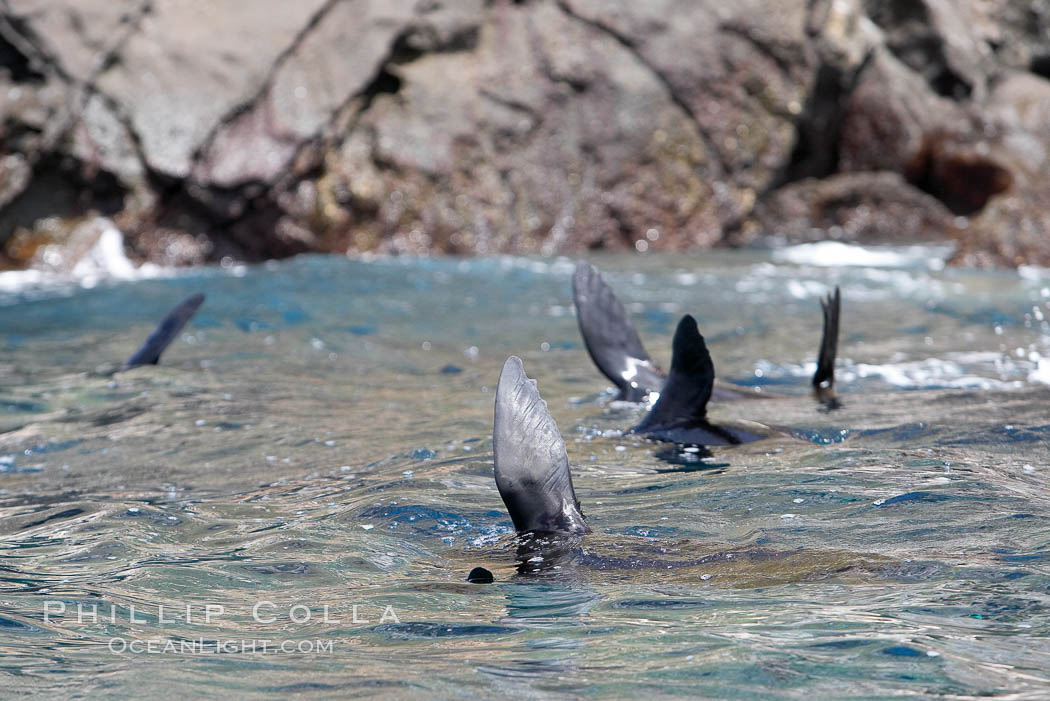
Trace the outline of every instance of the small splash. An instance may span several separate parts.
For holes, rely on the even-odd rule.
[[[828,445],[842,442],[848,439],[854,432],[850,429],[846,428],[840,429],[830,428],[828,429],[793,429],[790,434],[796,438],[810,442],[819,445]]]
[[[0,272],[0,304],[12,304],[17,302],[21,293],[30,292],[68,293],[77,287],[92,288],[103,282],[148,279],[174,276],[177,272],[172,268],[163,268],[149,262],[137,267],[126,255],[123,235],[111,220],[100,217],[81,224],[70,235],[70,242],[45,246],[37,255],[34,266],[28,269]],[[88,247],[78,258],[70,258],[70,251],[76,249],[73,240],[79,241]]]

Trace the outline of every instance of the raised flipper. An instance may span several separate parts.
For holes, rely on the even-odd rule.
[[[650,391],[660,391],[666,378],[651,361],[622,305],[594,267],[580,260],[576,266],[573,281],[574,302],[579,326],[587,351],[598,368],[619,390],[618,399],[640,403]]]
[[[204,301],[205,295],[198,293],[187,298],[169,312],[164,319],[151,334],[146,341],[128,360],[124,365],[124,369],[149,364],[157,364],[161,355]]]
[[[520,359],[512,355],[507,359],[500,376],[495,398],[493,443],[496,485],[518,532],[549,532],[586,533],[590,530],[585,522],[573,487],[565,445],[544,400],[540,396],[535,382],[526,376]]]
[[[715,376],[713,364],[708,349],[693,317],[687,314],[679,322],[673,341],[671,370],[657,402],[647,416],[631,432],[645,435],[651,438],[678,443],[710,446],[717,445],[734,445],[760,439],[762,436],[738,429],[713,425],[706,419],[706,406],[712,395]]]
[[[818,356],[817,367],[812,380],[814,396],[829,410],[838,409],[841,405],[834,391],[834,368],[837,352],[841,301],[839,288],[836,287],[833,294],[820,300],[823,314],[823,332]]]

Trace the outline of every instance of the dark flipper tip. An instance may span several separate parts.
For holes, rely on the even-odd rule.
[[[694,318],[686,314],[679,322],[673,341],[671,371],[656,403],[646,417],[632,432],[648,434],[665,429],[707,425],[706,418],[706,407],[712,395],[715,376],[714,367],[708,350]]]
[[[468,573],[466,581],[469,583],[482,584],[489,584],[494,582],[494,577],[490,570],[482,567],[475,567]]]
[[[630,401],[643,401],[648,392],[660,389],[664,381],[663,375],[653,364],[623,306],[595,268],[585,261],[578,261],[573,278],[573,295],[578,323],[585,347],[596,366],[621,391],[618,398]]]
[[[196,293],[187,298],[173,308],[152,333],[141,347],[132,355],[124,365],[124,369],[149,364],[157,364],[161,355],[203,303],[205,299],[205,295],[201,293]]]
[[[834,369],[837,353],[841,307],[841,297],[840,290],[837,285],[833,293],[820,300],[823,316],[823,329],[816,370],[812,379],[813,392],[817,399],[829,409],[839,408],[840,404],[834,392]]]

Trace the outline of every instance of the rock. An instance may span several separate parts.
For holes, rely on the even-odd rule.
[[[747,243],[773,236],[802,241],[823,232],[852,240],[893,241],[945,232],[961,236],[960,261],[988,263],[1050,262],[1039,240],[1046,232],[1049,112],[1044,79],[1050,71],[1050,0],[783,0],[651,0],[309,0],[299,3],[258,0],[250,13],[230,4],[155,0],[7,0],[0,5],[0,245],[5,264],[24,265],[42,241],[70,232],[85,216],[108,215],[125,234],[132,255],[173,265],[227,258],[260,259],[313,251],[552,253],[598,248],[650,250]]]
[[[1010,189],[1016,177],[1001,149],[992,147],[985,139],[971,135],[967,138],[933,135],[924,142],[923,156],[912,175],[919,186],[936,197],[955,213],[963,215],[971,215],[981,211],[992,197]]]
[[[936,133],[952,133],[966,130],[964,114],[955,104],[933,93],[920,76],[912,71],[883,47],[875,50],[867,66],[863,68],[847,101],[838,148],[839,154],[838,170],[849,172],[886,170],[903,174],[912,179],[917,179],[925,167],[925,151],[927,140]]]
[[[260,94],[228,123],[222,123],[203,149],[203,154],[194,171],[194,180],[226,187],[249,181],[271,182],[286,167],[302,143],[318,135],[326,123],[349,99],[363,91],[384,64],[396,37],[405,31],[412,21],[414,0],[368,0],[364,2],[335,4],[321,18],[315,26],[296,43],[276,66]]]
[[[347,243],[352,249],[423,252],[431,248],[486,253],[509,251],[549,253],[593,247],[631,247],[649,231],[670,246],[708,245],[720,235],[717,195],[705,176],[714,166],[693,120],[669,94],[665,84],[614,37],[546,3],[519,6],[503,5],[493,8],[473,50],[426,55],[396,68],[397,93],[377,94],[341,149],[328,159],[332,167],[327,181],[348,213]],[[457,88],[449,89],[445,78],[457,75]]]
[[[1029,71],[1044,78],[1050,78],[1050,0],[990,0],[975,6],[984,10],[979,20],[980,33],[993,51],[997,62],[1010,69],[1018,71]]]
[[[1028,154],[1034,159],[1030,164],[1030,171],[1038,170],[1050,155],[1050,87],[1050,81],[1031,73],[1015,72],[1007,75],[998,83],[988,101],[986,119],[997,124],[997,129],[1008,134],[1005,140],[1017,155]],[[1042,148],[1032,149],[1037,144],[1032,142],[1011,143],[1009,136],[1026,135],[1032,136],[1034,142],[1042,142]]]
[[[32,176],[32,170],[26,158],[19,154],[10,154],[0,158],[0,209],[7,205],[25,190]]]
[[[752,190],[767,186],[791,152],[794,142],[794,121],[802,109],[812,84],[815,62],[806,36],[807,3],[801,0],[772,3],[755,0],[730,3],[690,0],[659,0],[652,2],[593,0],[566,0],[560,4],[581,19],[613,37],[632,52],[640,63],[665,85],[673,100],[694,119],[713,160],[707,177]],[[753,191],[740,204],[729,204],[724,222],[751,208]]]
[[[145,168],[134,147],[133,139],[128,130],[115,113],[111,105],[97,93],[86,97],[80,117],[73,130],[71,152],[81,162],[116,175],[129,187],[145,182]]]
[[[779,243],[800,243],[831,239],[849,242],[905,244],[927,241],[942,241],[956,236],[957,218],[940,201],[908,184],[899,173],[889,172],[842,173],[822,179],[811,178],[782,187],[772,197],[759,203],[750,224],[729,240],[737,245],[753,244],[765,236]]]
[[[979,32],[977,22],[982,13],[978,3],[959,3],[948,0],[910,0],[903,2],[886,2],[882,0],[864,0],[869,17],[885,31],[886,48],[896,57],[923,78],[938,95],[957,100],[972,98],[979,100],[985,95],[987,78],[992,66],[991,48]]]
[[[970,266],[985,267],[1005,266],[1014,267],[1027,264],[1050,265],[1050,215],[1046,214],[1050,209],[1050,200],[1044,191],[1023,191],[1018,194],[1009,194],[993,199],[986,208],[959,237],[960,246],[951,262]]]
[[[232,115],[236,115],[263,90],[279,57],[292,50],[315,14],[324,6],[323,0],[303,0],[299,2],[275,2],[249,12],[233,11],[212,3],[188,3],[181,0],[152,0],[134,31],[122,45],[118,55],[94,81],[98,89],[121,105],[139,140],[146,167],[170,177],[184,178],[190,174],[196,152],[206,145],[214,129]]]
[[[1003,186],[990,193],[986,202],[976,209],[970,225],[960,238],[960,246],[955,257],[957,263],[985,266],[1000,265],[1015,266],[1034,262],[1050,266],[1050,82],[1029,73],[1013,73],[1005,76],[991,94],[985,116],[985,131],[989,136],[977,144],[979,158],[996,163],[1001,170],[999,180]],[[962,172],[957,177],[971,187],[980,180]]]
[[[77,0],[8,0],[4,3],[7,17],[23,28],[22,39],[35,48],[37,55],[53,65],[63,75],[78,83],[84,83],[93,79],[129,36],[136,31],[138,23],[149,11],[149,0],[131,0],[123,2],[84,2]]]

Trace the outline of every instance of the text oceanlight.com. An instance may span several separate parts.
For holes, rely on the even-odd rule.
[[[334,650],[335,641],[331,639],[301,640],[245,639],[213,640],[203,639],[128,639],[117,637],[109,639],[108,648],[112,653],[152,654],[245,654],[331,654]]]

